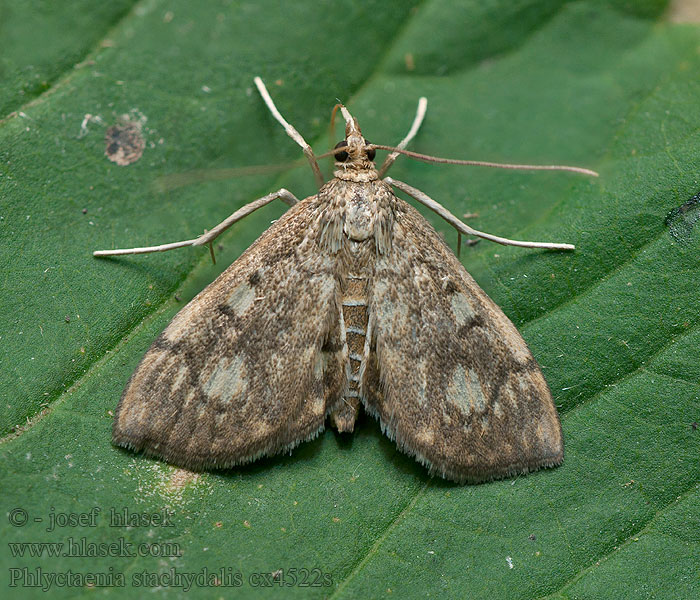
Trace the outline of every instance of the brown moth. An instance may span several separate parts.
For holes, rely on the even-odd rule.
[[[189,469],[225,468],[289,450],[323,431],[327,417],[340,432],[352,432],[360,406],[379,420],[382,430],[405,452],[442,477],[459,482],[479,482],[559,465],[564,457],[560,420],[541,370],[515,326],[477,284],[431,225],[392,190],[394,186],[436,211],[460,231],[502,243],[534,247],[573,249],[571,245],[512,241],[473,230],[420,191],[400,182],[382,177],[399,152],[420,159],[473,165],[473,161],[446,161],[402,150],[418,129],[426,108],[423,98],[412,130],[397,148],[367,143],[356,120],[341,106],[346,123],[344,140],[332,151],[336,167],[333,178],[324,184],[314,153],[298,132],[281,117],[260,78],[254,80],[270,111],[307,155],[320,186],[319,193],[299,201],[284,188],[244,207],[215,228],[197,239],[154,247],[94,252],[98,256],[169,250],[176,247],[207,244],[235,221],[278,198],[292,207],[253,243],[230,267],[180,311],[147,352],[127,384],[116,411],[112,442]],[[373,164],[376,148],[392,150],[380,171]],[[504,165],[508,168],[562,169],[594,174],[574,167]]]

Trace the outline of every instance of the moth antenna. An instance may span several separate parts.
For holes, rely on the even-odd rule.
[[[539,248],[563,250],[574,250],[575,246],[571,244],[542,242],[519,241],[500,237],[473,229],[465,224],[444,207],[421,191],[403,182],[388,177],[383,180],[390,185],[404,192],[422,204],[431,209],[460,232],[465,234],[479,237],[504,245],[534,248]]]
[[[580,167],[561,165],[531,165],[519,164],[499,163],[483,161],[452,159],[436,157],[410,151],[395,147],[377,144],[368,144],[366,149],[379,149],[386,150],[402,154],[415,159],[427,162],[473,166],[480,166],[496,168],[520,170],[547,170],[566,171],[598,177],[598,173],[592,170]]]
[[[309,162],[319,187],[323,187],[324,179],[312,149],[297,130],[282,117],[269,94],[265,85],[260,77],[256,76],[254,80],[256,86],[266,105],[274,117],[284,128],[286,132],[302,149]]]
[[[400,143],[395,147],[399,150],[405,149],[408,144],[416,135],[424,119],[427,109],[427,98],[424,97],[419,98],[417,110],[414,120],[408,133]],[[388,155],[378,172],[379,177],[382,178],[399,155],[399,152],[395,151]]]
[[[277,199],[281,200],[291,206],[300,201],[288,190],[283,188],[247,204],[236,211],[226,219],[209,231],[197,238],[183,241],[154,246],[125,249],[99,250],[93,252],[93,256],[100,257],[161,252],[187,246],[199,246],[209,244],[224,231],[238,221],[242,219],[256,210]],[[213,249],[210,245],[211,257],[215,264]]]

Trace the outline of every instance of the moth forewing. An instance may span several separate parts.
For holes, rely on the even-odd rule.
[[[441,476],[461,482],[476,482],[530,471],[559,464],[564,457],[560,422],[545,380],[536,362],[518,331],[498,307],[476,283],[435,231],[416,210],[397,198],[395,202],[395,222],[391,253],[377,260],[371,303],[372,328],[375,332],[376,369],[365,374],[382,393],[366,399],[367,410],[379,418],[383,429],[402,449]]]
[[[328,412],[339,402],[345,380],[340,330],[337,316],[335,266],[329,258],[317,255],[314,239],[319,235],[321,204],[317,195],[294,205],[235,262],[179,312],[147,352],[128,383],[116,412],[112,437],[117,444],[154,455],[190,469],[228,467],[288,449],[320,433]]]
[[[360,405],[379,419],[384,432],[404,451],[441,476],[460,482],[477,482],[557,465],[563,460],[562,428],[545,379],[522,337],[496,304],[485,294],[426,220],[392,191],[391,185],[403,190],[438,213],[460,231],[511,245],[538,245],[508,240],[473,230],[419,190],[390,179],[382,180],[374,167],[375,147],[364,139],[357,122],[341,104],[346,124],[346,137],[332,152],[336,166],[333,178],[314,195],[299,201],[285,189],[246,205],[199,239],[144,248],[95,252],[98,256],[167,250],[186,245],[209,244],[222,231],[247,214],[278,198],[293,206],[238,259],[179,313],[146,353],[128,383],[116,410],[113,442],[191,469],[229,467],[289,449],[323,431],[327,417],[341,431],[352,431]],[[318,180],[320,173],[312,149],[277,110],[260,78],[254,80],[271,112],[304,151]],[[426,108],[423,101],[409,136],[391,151],[407,154],[403,147],[416,132]],[[542,247],[573,248],[564,244],[538,244]],[[386,171],[397,154],[392,153],[381,171]]]

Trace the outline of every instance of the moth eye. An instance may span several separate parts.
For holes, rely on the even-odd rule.
[[[346,152],[340,152],[335,154],[335,160],[338,162],[342,162],[346,161],[348,157],[348,153]],[[341,148],[347,146],[347,142],[346,140],[342,140],[336,144],[335,149]]]
[[[375,158],[376,154],[376,150],[374,149],[370,149],[366,151],[366,155],[368,159],[368,160],[373,161]],[[364,139],[364,141],[365,145],[369,145],[370,143],[368,140]]]

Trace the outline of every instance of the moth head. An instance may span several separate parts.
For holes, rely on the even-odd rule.
[[[341,165],[361,162],[373,162],[377,151],[373,148],[365,148],[370,143],[362,137],[360,141],[345,139],[337,143],[334,150],[343,150],[339,152],[335,152],[335,163]]]
[[[351,116],[345,107],[341,105],[340,107],[343,115],[346,121],[345,135],[345,139],[337,143],[334,149],[335,164],[349,166],[351,165],[362,168],[373,168],[373,161],[377,151],[372,147],[367,149],[369,143],[362,135],[359,124],[355,118]]]

